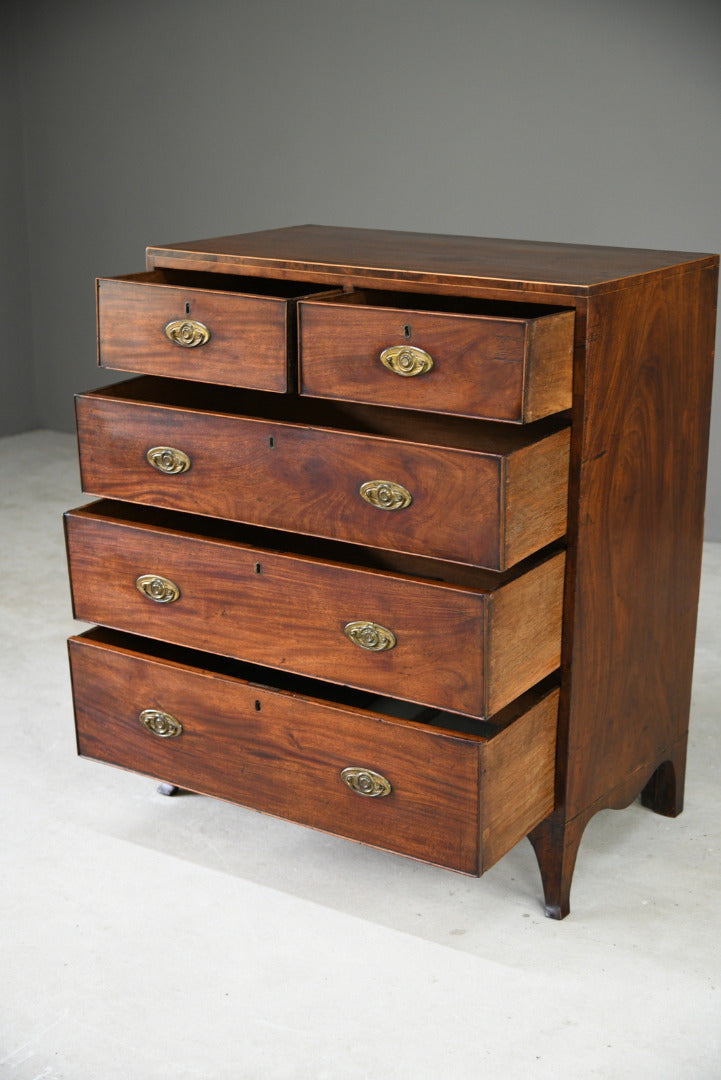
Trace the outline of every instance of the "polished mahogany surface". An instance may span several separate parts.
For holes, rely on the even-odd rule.
[[[699,261],[712,266],[715,256],[698,253],[611,247],[323,226],[309,225],[147,248],[149,266],[159,265],[273,276],[306,274],[315,278],[399,280],[431,285],[486,286],[519,290],[587,294],[636,283],[641,276]]]

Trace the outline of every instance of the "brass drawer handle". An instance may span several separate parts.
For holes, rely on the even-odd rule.
[[[183,730],[182,724],[174,717],[170,714],[161,710],[153,709],[146,709],[140,712],[138,719],[148,731],[159,737],[166,738],[178,737],[182,734]]]
[[[189,319],[182,319],[169,322],[165,327],[165,334],[171,342],[186,348],[192,348],[201,346],[210,340],[211,332],[203,323]]]
[[[146,453],[146,461],[159,472],[168,475],[174,475],[187,472],[191,465],[190,457],[182,451],[168,446],[157,446],[149,449]]]
[[[381,362],[387,369],[396,374],[405,377],[411,377],[424,374],[433,368],[434,362],[431,356],[423,350],[413,346],[401,345],[385,349],[380,355]]]
[[[180,598],[180,589],[170,580],[162,576],[151,574],[139,575],[135,583],[138,590],[144,595],[157,603],[171,603]]]
[[[392,788],[390,782],[382,775],[372,770],[358,767],[346,767],[341,772],[341,780],[354,792],[360,795],[373,798],[386,796],[391,793]]]
[[[401,485],[391,481],[376,480],[363,483],[359,490],[360,495],[367,503],[376,508],[387,511],[395,511],[404,509],[412,504],[412,497],[409,491]]]
[[[344,633],[352,643],[367,651],[380,652],[390,650],[396,646],[396,637],[390,630],[376,623],[368,621],[352,621],[344,626]]]

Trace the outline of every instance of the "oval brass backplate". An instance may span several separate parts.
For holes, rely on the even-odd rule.
[[[207,326],[195,320],[187,319],[170,321],[165,327],[165,334],[171,342],[186,348],[192,348],[201,346],[210,340],[211,333]]]
[[[346,767],[341,772],[341,779],[352,791],[360,795],[373,798],[387,796],[392,790],[390,782],[382,775],[372,770],[359,767]]]
[[[382,652],[394,648],[396,644],[396,638],[392,631],[376,623],[368,621],[352,621],[344,626],[344,633],[355,645],[367,651]]]
[[[170,580],[162,576],[151,574],[143,574],[136,579],[136,588],[145,596],[157,603],[171,603],[180,598],[180,589]]]
[[[405,377],[411,377],[424,374],[433,368],[434,362],[431,356],[423,350],[413,346],[401,345],[385,349],[380,355],[380,361],[387,369],[398,375]]]
[[[170,738],[180,736],[183,731],[181,723],[169,713],[156,709],[145,709],[140,713],[138,718],[148,731],[159,737],[166,738]]]
[[[387,511],[395,511],[404,509],[412,504],[412,497],[409,491],[401,485],[391,481],[377,480],[364,482],[359,489],[360,496],[372,506]]]
[[[168,475],[174,475],[183,473],[189,470],[191,465],[190,457],[182,451],[168,446],[157,446],[149,449],[146,453],[146,461],[159,472]]]

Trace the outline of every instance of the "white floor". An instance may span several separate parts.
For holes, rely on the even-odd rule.
[[[0,440],[0,606],[4,636],[0,670],[0,1080],[286,1080],[590,1078],[671,1080],[721,1078],[721,728],[721,545],[706,545],[685,813],[674,822],[640,808],[599,813],[586,830],[575,875],[571,916],[561,924],[543,917],[535,856],[525,840],[480,880],[467,879],[198,796],[161,797],[152,781],[76,758],[64,639],[73,630],[65,572],[60,512],[80,501],[72,436],[38,432]]]

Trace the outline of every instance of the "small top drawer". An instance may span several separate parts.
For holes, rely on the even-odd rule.
[[[294,358],[294,308],[296,297],[328,289],[304,283],[158,269],[121,278],[99,278],[97,284],[98,364],[110,369],[196,380],[284,393],[290,389],[289,364]]]
[[[298,306],[300,345],[300,391],[306,395],[521,423],[526,423],[571,407],[574,312],[535,305],[500,303],[470,299],[359,290],[351,293],[301,301]]]

